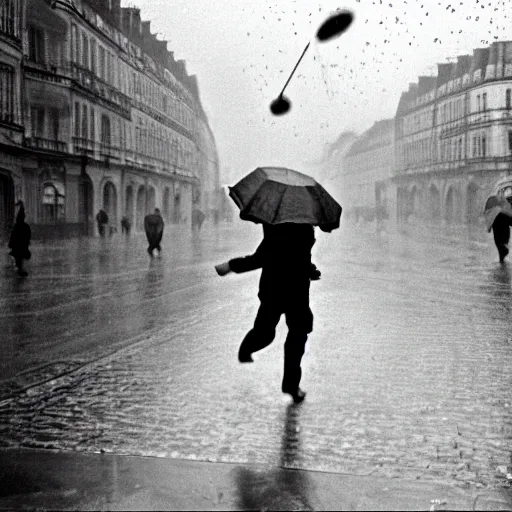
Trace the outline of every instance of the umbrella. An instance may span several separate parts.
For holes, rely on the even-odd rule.
[[[511,204],[507,200],[500,196],[496,195],[492,195],[488,197],[485,205],[484,212],[485,221],[488,232],[490,232],[493,224],[495,220],[499,213],[503,213],[511,217],[512,217],[512,208]]]
[[[328,193],[325,189],[312,178],[299,172],[281,167],[258,167],[232,187],[229,187],[229,194],[240,209],[240,218],[258,223],[278,224],[285,223],[301,223],[319,226],[322,231],[329,232],[339,227],[342,208]]]

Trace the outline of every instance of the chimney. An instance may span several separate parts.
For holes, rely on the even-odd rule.
[[[438,66],[437,85],[438,87],[448,82],[451,78],[452,73],[452,69],[456,66],[454,63],[443,63],[436,65]]]
[[[487,64],[489,57],[489,48],[479,48],[474,50],[470,72],[471,76],[477,70],[482,69],[485,73],[485,68]]]
[[[498,42],[497,45],[496,71],[496,77],[499,78],[503,77],[504,73],[504,66],[505,46],[506,42]]]
[[[461,78],[464,74],[468,73],[471,65],[471,57],[472,56],[468,55],[457,56],[457,76]]]
[[[418,95],[423,95],[435,88],[436,81],[436,77],[426,76],[420,76],[418,82]]]

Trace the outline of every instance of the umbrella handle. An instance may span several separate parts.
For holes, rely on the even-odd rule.
[[[282,97],[283,94],[297,68],[305,54],[308,49],[310,45],[310,42],[308,42],[301,56],[295,66],[288,79],[278,97]]]

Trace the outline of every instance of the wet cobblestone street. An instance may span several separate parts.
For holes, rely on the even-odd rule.
[[[253,251],[258,244],[260,228],[239,222],[195,235],[175,231],[165,244],[163,257],[148,261],[143,238],[72,241],[34,247],[29,279],[20,280],[6,267],[0,281],[2,291],[0,325],[6,355],[0,363],[6,379],[0,384],[0,444],[5,447],[37,447],[150,455],[195,460],[259,463],[355,474],[446,481],[465,487],[506,487],[511,464],[512,416],[512,380],[511,267],[499,265],[491,236],[454,229],[439,232],[411,226],[402,231],[379,234],[350,225],[328,235],[318,232],[312,258],[322,272],[322,279],[311,284],[311,302],[316,321],[304,360],[303,386],[309,393],[301,407],[288,408],[288,399],[280,393],[283,344],[287,329],[282,320],[274,344],[257,355],[253,365],[239,365],[236,358],[238,345],[256,315],[259,272],[218,278],[212,265]]]

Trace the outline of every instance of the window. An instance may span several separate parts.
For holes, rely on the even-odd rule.
[[[506,108],[509,109],[511,108],[511,89],[506,89]]]
[[[99,75],[104,81],[105,79],[105,66],[106,64],[105,60],[106,56],[105,54],[105,50],[103,47],[99,46]]]
[[[90,107],[90,139],[91,141],[95,141],[96,137],[95,130],[95,112],[93,107]]]
[[[89,40],[86,34],[82,34],[82,66],[85,68],[89,68],[90,63],[89,60]]]
[[[31,107],[31,129],[32,137],[44,138],[45,116],[45,112],[44,108],[40,107]]]
[[[484,135],[482,135],[482,143],[481,141],[482,147],[482,156],[485,157],[486,157],[487,143],[486,136]]]
[[[28,31],[29,53],[29,59],[37,63],[45,63],[45,41],[44,34],[43,30],[39,28],[34,26],[30,26]]]
[[[480,100],[480,95],[478,95],[476,96],[477,104],[477,110],[479,113],[481,109]]]
[[[91,71],[95,74],[97,73],[96,59],[97,49],[97,44],[95,40],[96,39],[91,39],[90,52],[90,67]]]
[[[42,200],[43,206],[43,223],[52,223],[64,218],[65,189],[63,183],[59,182],[50,182],[48,183],[44,183],[43,188],[43,196]]]
[[[459,139],[458,157],[459,160],[462,160],[462,138]]]
[[[472,156],[475,157],[477,156],[477,148],[476,137],[473,137],[472,141],[473,143]]]
[[[106,54],[107,60],[106,80],[109,84],[112,84],[112,76],[113,72],[112,65],[112,57],[110,52],[106,52],[108,53]]]
[[[84,104],[82,107],[82,139],[87,140],[89,135],[88,128],[88,112],[87,105]]]
[[[0,32],[4,33],[19,39],[21,38],[21,30],[20,26],[21,14],[21,0],[3,0],[0,3]]]
[[[512,153],[512,130],[511,130],[509,131],[508,132],[508,141],[509,151],[511,151]]]
[[[101,118],[101,140],[102,144],[109,146],[111,145],[111,126],[110,119],[107,115],[103,114]]]
[[[15,79],[14,69],[9,66],[0,63],[0,121],[11,123],[15,122],[15,107],[14,100],[15,96],[14,77]]]
[[[50,117],[51,123],[50,121],[51,136],[52,140],[56,141],[59,140],[59,109],[57,108],[52,108],[50,111]]]
[[[483,107],[482,106],[484,112],[485,111],[487,110],[487,93],[483,93],[482,97]]]
[[[80,137],[80,106],[79,102],[75,102],[74,112],[75,116],[74,131],[74,136],[76,137]]]
[[[72,23],[71,30],[71,60],[74,62],[78,63],[79,61],[79,43],[77,26],[73,24]]]

